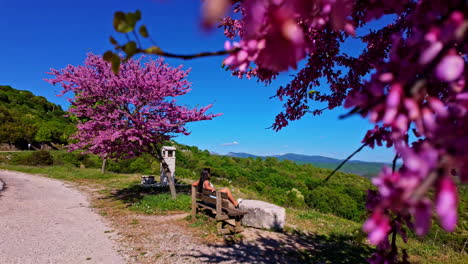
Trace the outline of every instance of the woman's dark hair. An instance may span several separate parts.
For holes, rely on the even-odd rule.
[[[210,178],[210,169],[208,168],[204,168],[201,173],[200,176],[199,182],[197,188],[200,193],[203,191],[203,187],[204,181],[209,180]]]

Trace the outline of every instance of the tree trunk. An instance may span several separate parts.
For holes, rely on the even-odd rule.
[[[101,170],[101,172],[103,175],[106,171],[106,168],[107,158],[103,158]]]
[[[169,167],[166,162],[162,158],[161,162],[163,169],[165,172],[168,179],[169,186],[171,194],[172,199],[176,199],[176,190],[175,185],[174,178],[171,171],[170,171]]]
[[[157,147],[153,147],[153,150],[150,152],[152,155],[154,157],[160,162],[165,172],[168,179],[169,186],[171,194],[172,199],[176,199],[176,191],[174,179],[173,174],[170,170],[170,169],[168,165],[165,161],[163,157],[161,152],[161,148]]]

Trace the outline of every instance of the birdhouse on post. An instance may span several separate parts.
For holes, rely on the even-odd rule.
[[[175,152],[176,148],[171,146],[164,146],[162,149],[162,155],[164,160],[169,167],[170,170],[172,174],[172,176],[175,182],[175,167],[176,161]],[[160,185],[165,186],[169,185],[169,180],[163,168],[162,163],[160,166],[160,173],[161,171],[160,178]]]

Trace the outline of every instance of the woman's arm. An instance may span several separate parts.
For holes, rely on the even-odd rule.
[[[196,187],[197,185],[198,187],[199,181],[198,179],[197,181],[191,184],[191,185]]]
[[[213,192],[217,190],[216,189],[212,187],[209,181],[207,180],[205,180],[203,184],[203,188],[206,190]]]

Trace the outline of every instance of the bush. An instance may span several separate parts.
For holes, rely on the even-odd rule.
[[[58,152],[53,152],[54,164],[55,165],[63,165],[70,166],[79,167],[83,166],[87,168],[99,168],[101,164],[100,158],[94,155],[86,154],[81,154],[81,153],[77,151],[73,152],[69,152],[57,151]]]
[[[37,166],[52,165],[54,162],[53,158],[49,151],[45,150],[41,150],[37,151],[31,152],[24,155],[20,155],[15,157],[13,161],[14,164],[25,165]]]
[[[348,194],[341,193],[327,187],[318,187],[307,194],[306,198],[306,202],[309,206],[314,208],[324,213],[331,213],[342,217],[346,219],[353,220],[359,220],[364,212],[363,212],[358,209],[357,202],[347,195]]]
[[[286,200],[285,205],[288,206],[298,208],[303,208],[305,205],[305,201],[304,196],[300,191],[295,188],[293,188],[286,193]]]

